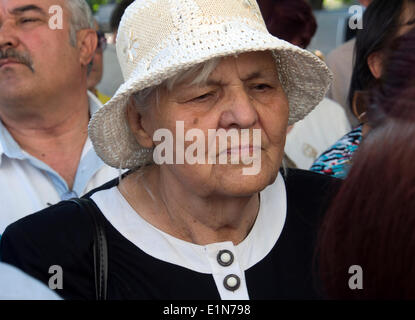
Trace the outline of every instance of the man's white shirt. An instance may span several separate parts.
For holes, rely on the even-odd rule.
[[[88,136],[84,146],[74,181],[73,190],[69,189],[64,179],[55,171],[46,164],[24,151],[20,147],[0,121],[0,236],[6,227],[10,224],[27,215],[43,209],[62,200],[66,200],[75,197],[79,197],[93,189],[118,176],[119,170],[107,166],[96,154]],[[92,93],[88,92],[89,104],[91,115],[103,105],[99,101]]]
[[[343,108],[335,102],[325,97],[315,109],[308,114],[304,119],[296,123],[291,131],[287,135],[285,147],[284,151],[299,169],[309,170],[315,160],[339,139],[346,134],[351,131],[351,127]]]

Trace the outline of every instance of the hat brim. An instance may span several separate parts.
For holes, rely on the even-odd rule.
[[[89,134],[96,152],[106,164],[113,167],[127,169],[136,168],[152,161],[152,151],[139,146],[128,125],[126,117],[126,106],[131,95],[146,88],[158,85],[179,72],[211,59],[255,51],[272,51],[275,57],[281,83],[288,98],[289,104],[289,125],[304,118],[324,97],[330,84],[332,76],[325,63],[313,54],[267,33],[258,31],[246,25],[239,24],[228,28],[226,35],[219,32],[216,40],[212,30],[208,29],[200,31],[199,39],[209,39],[209,43],[202,41],[186,48],[182,43],[189,43],[184,34],[177,35],[164,43],[154,50],[157,54],[150,59],[143,59],[137,65],[125,83],[121,85],[111,100],[93,115],[89,125]]]

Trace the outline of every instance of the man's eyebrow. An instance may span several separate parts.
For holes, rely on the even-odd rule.
[[[27,5],[15,8],[10,11],[11,14],[15,15],[19,15],[25,13],[23,12],[31,11],[35,11],[41,13],[42,15],[46,15],[45,11],[41,8],[35,5],[34,5],[30,4],[32,5]]]

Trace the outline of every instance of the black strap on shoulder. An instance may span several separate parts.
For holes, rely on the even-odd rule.
[[[69,200],[76,203],[80,207],[83,212],[87,212],[90,216],[93,222],[94,238],[93,244],[94,266],[96,300],[107,300],[108,261],[108,250],[105,230],[101,214],[99,209],[96,205],[94,201],[86,198],[74,198]]]

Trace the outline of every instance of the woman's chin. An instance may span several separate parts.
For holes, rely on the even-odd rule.
[[[262,190],[274,182],[278,173],[278,169],[274,170],[273,168],[263,167],[259,170],[244,166],[238,167],[224,168],[223,174],[215,175],[218,180],[216,184],[218,189],[224,194],[238,196],[246,196],[251,195]],[[254,174],[246,174],[249,173],[256,173]],[[246,170],[251,169],[250,172]]]

